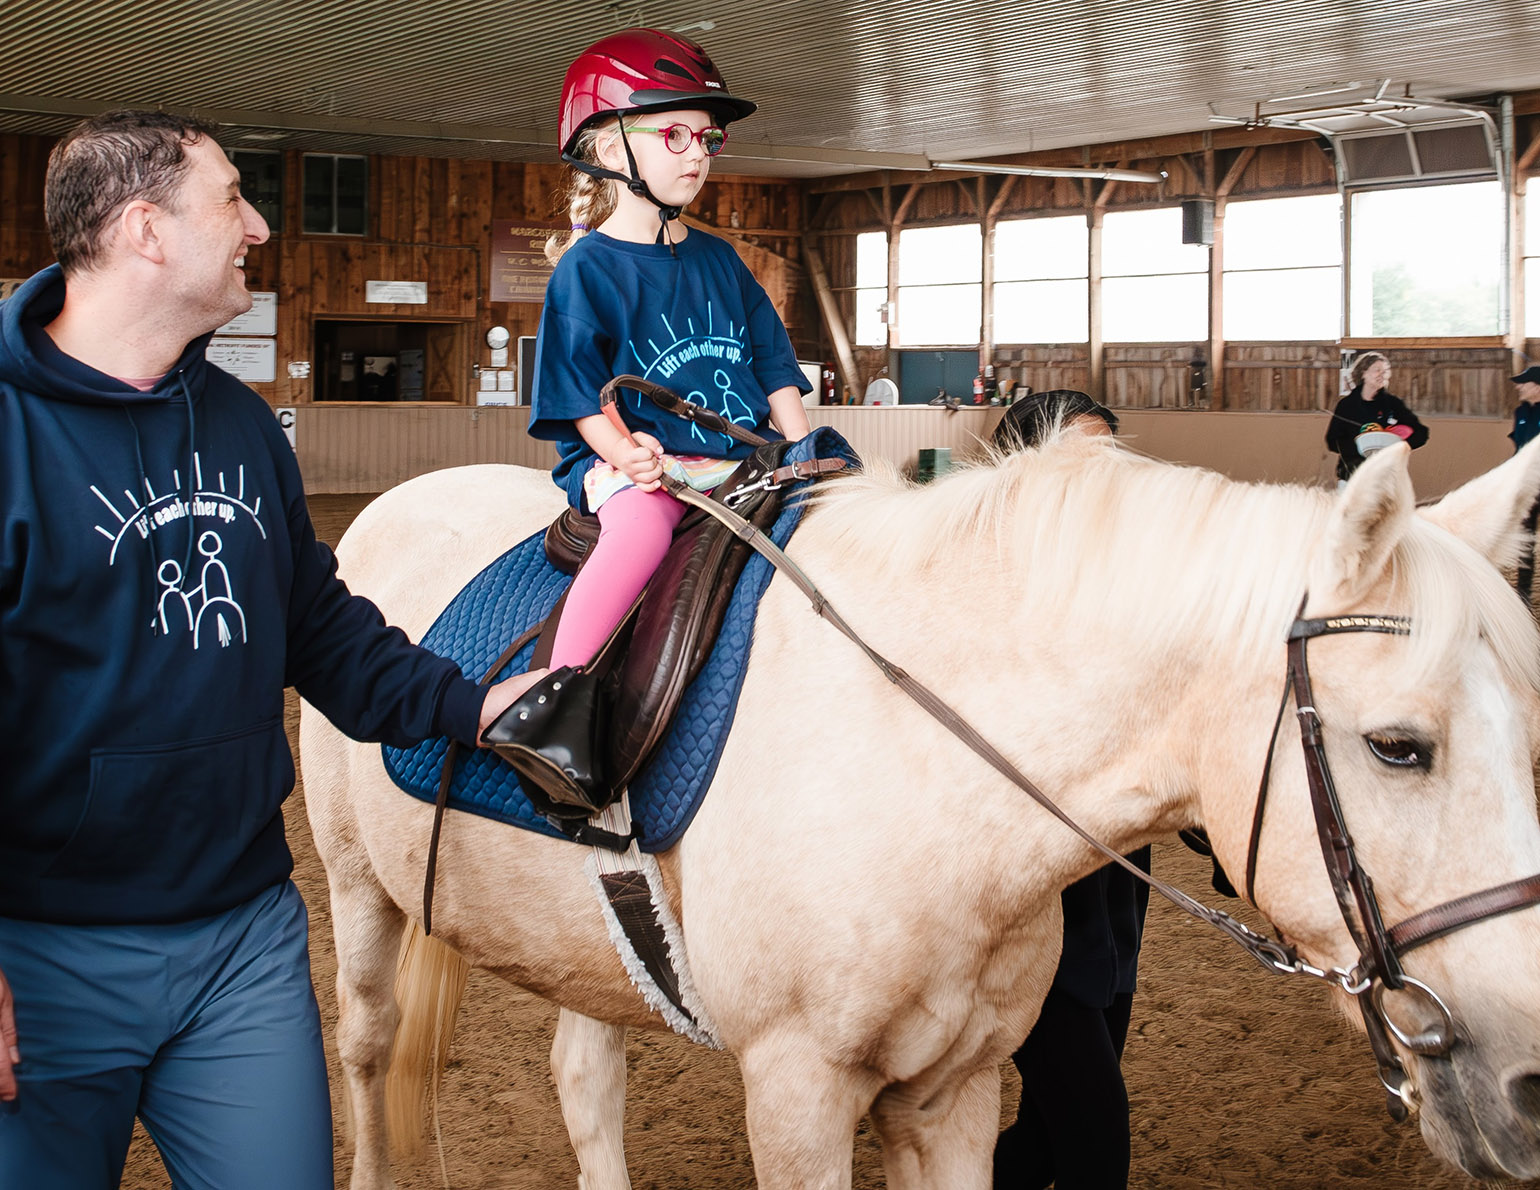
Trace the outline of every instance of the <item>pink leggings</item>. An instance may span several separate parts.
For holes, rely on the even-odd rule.
[[[571,585],[553,644],[551,667],[584,665],[592,659],[652,576],[667,553],[675,530],[684,514],[686,506],[661,489],[645,492],[626,487],[605,500],[597,514],[602,528],[596,546]]]

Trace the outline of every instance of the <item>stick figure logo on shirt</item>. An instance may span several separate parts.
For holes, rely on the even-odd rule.
[[[127,513],[93,484],[90,489],[112,514],[117,524],[93,526],[110,544],[108,565],[116,565],[122,547],[138,542],[158,557],[168,551],[157,547],[157,533],[177,521],[188,521],[184,531],[197,534],[195,542],[196,558],[182,549],[186,538],[174,533],[167,539],[178,542],[173,556],[161,559],[156,568],[157,597],[151,624],[156,635],[169,638],[188,634],[194,649],[216,645],[222,648],[247,641],[247,623],[225,554],[228,535],[248,524],[265,540],[267,534],[261,520],[261,496],[246,502],[244,465],[237,468],[235,493],[230,492],[224,471],[217,473],[215,486],[205,487],[200,455],[194,453],[194,486],[189,500],[182,498],[180,473],[173,469],[170,493],[159,496],[147,476],[142,478],[143,498],[126,488]],[[198,527],[204,521],[215,521],[219,529]],[[183,555],[188,563],[188,573],[184,573]]]
[[[658,316],[666,333],[639,346],[634,340],[629,345],[643,376],[677,389],[692,381],[696,386],[687,395],[687,399],[741,425],[752,427],[756,420],[749,402],[737,391],[745,374],[752,381],[753,355],[746,326],[736,326],[728,319],[725,330],[716,326],[713,308],[708,301],[705,312],[705,329],[697,329],[695,317],[686,318],[686,334],[677,332],[666,316]],[[725,435],[691,424],[690,435],[704,446],[732,446],[732,440]],[[711,376],[712,396],[700,387],[703,366],[714,365]]]

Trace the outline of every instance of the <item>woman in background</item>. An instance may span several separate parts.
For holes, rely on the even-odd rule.
[[[1350,375],[1353,387],[1336,405],[1327,429],[1326,442],[1328,448],[1339,455],[1336,475],[1345,482],[1364,460],[1366,447],[1369,451],[1390,443],[1374,439],[1359,441],[1361,435],[1386,433],[1405,440],[1414,450],[1428,441],[1429,431],[1402,400],[1387,390],[1392,368],[1388,359],[1383,353],[1370,351],[1357,356],[1352,365]]]

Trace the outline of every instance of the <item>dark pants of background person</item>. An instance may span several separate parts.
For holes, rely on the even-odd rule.
[[[1041,1190],[1051,1184],[1058,1190],[1125,1190],[1130,1168],[1129,1103],[1120,1065],[1131,1014],[1132,994],[1117,994],[1108,1009],[1091,1008],[1056,987],[1050,991],[1031,1034],[1012,1057],[1023,1081],[1018,1121],[999,1135],[994,1160],[995,1190]]]

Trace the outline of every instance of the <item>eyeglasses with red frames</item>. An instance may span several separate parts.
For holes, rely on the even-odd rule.
[[[726,142],[728,132],[722,127],[709,126],[697,132],[684,123],[677,123],[664,127],[627,126],[627,132],[639,132],[656,133],[662,136],[666,148],[672,153],[681,154],[687,151],[692,141],[699,143],[702,150],[708,157],[713,157],[720,153]]]

